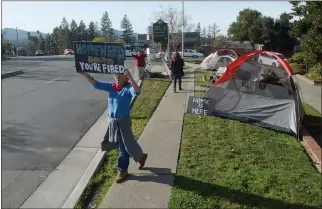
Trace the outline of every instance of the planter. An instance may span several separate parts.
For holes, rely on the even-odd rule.
[[[322,85],[322,81],[320,80],[312,80],[303,75],[297,74],[296,73],[296,77],[302,80],[307,82],[308,83],[312,85]]]

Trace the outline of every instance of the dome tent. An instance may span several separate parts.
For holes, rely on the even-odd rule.
[[[241,56],[230,64],[220,78],[215,81],[214,86],[210,87],[204,96],[212,100],[212,114],[218,116],[242,121],[259,126],[276,130],[297,136],[299,136],[301,127],[301,122],[304,116],[304,112],[300,97],[299,91],[295,85],[291,75],[292,70],[287,62],[271,52],[265,51],[255,51]],[[261,54],[266,54],[270,56],[274,56],[280,62],[284,69],[269,69],[270,67],[260,65],[251,58]]]
[[[238,57],[238,56],[233,50],[227,49],[220,49],[206,57],[202,63],[200,65],[200,69],[207,70],[216,70],[220,67],[224,67],[224,68]]]

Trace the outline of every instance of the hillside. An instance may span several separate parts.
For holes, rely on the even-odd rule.
[[[14,42],[18,41],[17,40],[17,36],[16,29],[12,28],[3,28],[1,32],[3,35],[4,40],[8,40]],[[18,29],[17,32],[18,32],[19,42],[23,42],[27,40],[28,37],[27,34],[30,31],[26,31],[24,30]],[[31,36],[38,36],[37,32],[31,31],[30,30]],[[45,37],[46,37],[47,33],[42,33],[41,31],[42,36]]]
[[[1,30],[3,31],[2,32],[4,40],[8,40],[15,44],[16,44],[17,40],[17,38],[16,29],[12,28],[5,28]],[[18,32],[19,42],[22,43],[26,41],[27,41],[28,38],[27,33],[30,31],[26,31],[24,30],[18,29],[17,32]],[[115,35],[117,38],[121,38],[122,32],[123,31],[115,30]],[[30,30],[31,36],[38,36],[37,32],[31,31]],[[48,33],[44,33],[40,32],[43,36],[45,38],[47,34]],[[137,38],[137,33],[135,33],[134,34]]]

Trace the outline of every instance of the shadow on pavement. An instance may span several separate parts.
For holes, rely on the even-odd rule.
[[[252,208],[254,207],[258,208],[273,209],[283,209],[281,208],[290,209],[318,209],[319,207],[305,205],[293,203],[288,203],[282,200],[264,197],[260,195],[250,193],[243,191],[233,189],[223,186],[208,183],[186,177],[182,176],[175,176],[175,183],[174,187],[180,189],[180,190],[193,191],[206,198],[215,197],[224,198],[230,200],[230,202],[239,204],[247,206]],[[128,180],[134,180],[142,182],[154,182],[164,184],[169,184],[162,178],[160,178],[160,175],[151,175],[137,176],[131,175]],[[150,171],[154,173],[170,173],[168,168],[145,168]]]

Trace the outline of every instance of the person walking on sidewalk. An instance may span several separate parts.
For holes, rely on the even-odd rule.
[[[138,55],[134,55],[132,52],[132,58],[133,56],[136,60],[136,65],[139,75],[139,77],[142,81],[144,76],[145,62],[146,55],[147,54],[143,53],[140,49],[137,54]]]
[[[109,126],[102,143],[107,142],[109,147],[118,148],[118,169],[119,173],[116,179],[116,183],[120,183],[124,181],[128,175],[129,159],[131,156],[135,162],[139,163],[139,169],[143,169],[148,155],[142,151],[142,149],[135,138],[131,128],[130,107],[132,99],[141,93],[138,84],[134,80],[128,70],[125,70],[124,74],[120,73],[114,75],[115,82],[101,82],[96,80],[86,72],[80,72],[92,84],[94,88],[108,92],[109,92],[108,101]]]
[[[184,61],[181,57],[179,53],[176,51],[174,55],[170,65],[170,69],[172,73],[173,83],[174,92],[176,92],[176,88],[177,80],[179,81],[179,90],[182,90],[182,78],[184,75],[183,66],[185,65]]]

